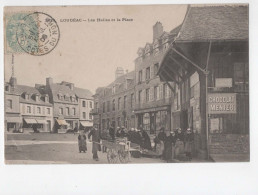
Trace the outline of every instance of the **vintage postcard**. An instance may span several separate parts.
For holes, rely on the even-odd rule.
[[[177,4],[172,5],[81,6],[68,6],[14,7],[8,6],[4,8],[4,67],[5,71],[4,86],[5,116],[5,163],[10,164],[70,164],[147,163],[224,162],[250,162],[249,125],[249,4],[183,5]]]

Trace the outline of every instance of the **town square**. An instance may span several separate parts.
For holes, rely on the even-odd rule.
[[[226,5],[197,5],[151,6],[145,8],[148,19],[144,17],[141,7],[114,7],[113,12],[107,7],[99,7],[95,9],[99,16],[91,19],[90,14],[96,13],[90,6],[85,13],[82,7],[74,8],[79,16],[65,16],[66,7],[60,8],[60,16],[55,15],[52,7],[46,8],[39,12],[30,13],[26,15],[25,11],[13,13],[10,7],[6,9],[5,26],[6,39],[4,96],[5,100],[5,164],[127,164],[149,163],[250,162],[249,123],[249,45],[248,4],[228,4]],[[103,17],[107,13],[111,17]],[[154,10],[157,16],[153,15]]]

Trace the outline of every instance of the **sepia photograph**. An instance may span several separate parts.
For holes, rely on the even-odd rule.
[[[4,155],[6,164],[127,164],[164,163],[210,163],[233,162],[250,162],[249,93],[249,4],[172,4],[168,5],[117,5],[51,6],[4,6],[4,100]]]

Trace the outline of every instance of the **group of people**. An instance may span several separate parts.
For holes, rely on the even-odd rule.
[[[159,133],[154,139],[155,144],[153,149],[152,147],[150,138],[148,134],[141,126],[137,129],[133,128],[128,131],[125,127],[118,127],[116,131],[112,124],[108,130],[104,130],[100,132],[95,125],[88,134],[88,139],[92,138],[92,147],[93,159],[97,161],[99,160],[98,155],[98,151],[101,151],[101,147],[100,140],[103,139],[113,141],[117,138],[127,138],[127,140],[133,143],[137,144],[143,149],[154,151],[158,151],[159,149],[162,159],[168,162],[172,161],[174,159],[180,160],[181,157],[184,156],[190,161],[195,153],[195,148],[194,139],[195,141],[194,133],[189,127],[184,133],[180,127],[175,131],[165,130],[165,128],[161,128]],[[78,138],[79,152],[87,152],[86,138],[85,131],[80,131]],[[103,148],[103,152],[105,152],[107,148]]]
[[[175,131],[171,131],[163,129],[162,127],[160,132],[154,140],[155,144],[155,150],[157,146],[157,145],[162,143],[164,144],[164,148],[162,154],[162,159],[163,159],[168,162],[172,161],[174,159],[179,159],[185,156],[187,160],[191,160],[193,156],[195,147],[194,146],[194,134],[190,128],[188,128],[184,133],[181,128],[179,128]]]

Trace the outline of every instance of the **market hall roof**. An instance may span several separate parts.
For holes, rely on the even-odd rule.
[[[241,5],[210,6],[194,7],[189,7],[187,12],[176,42],[190,41],[198,41],[221,40],[247,40],[249,36],[248,11],[248,5]]]

